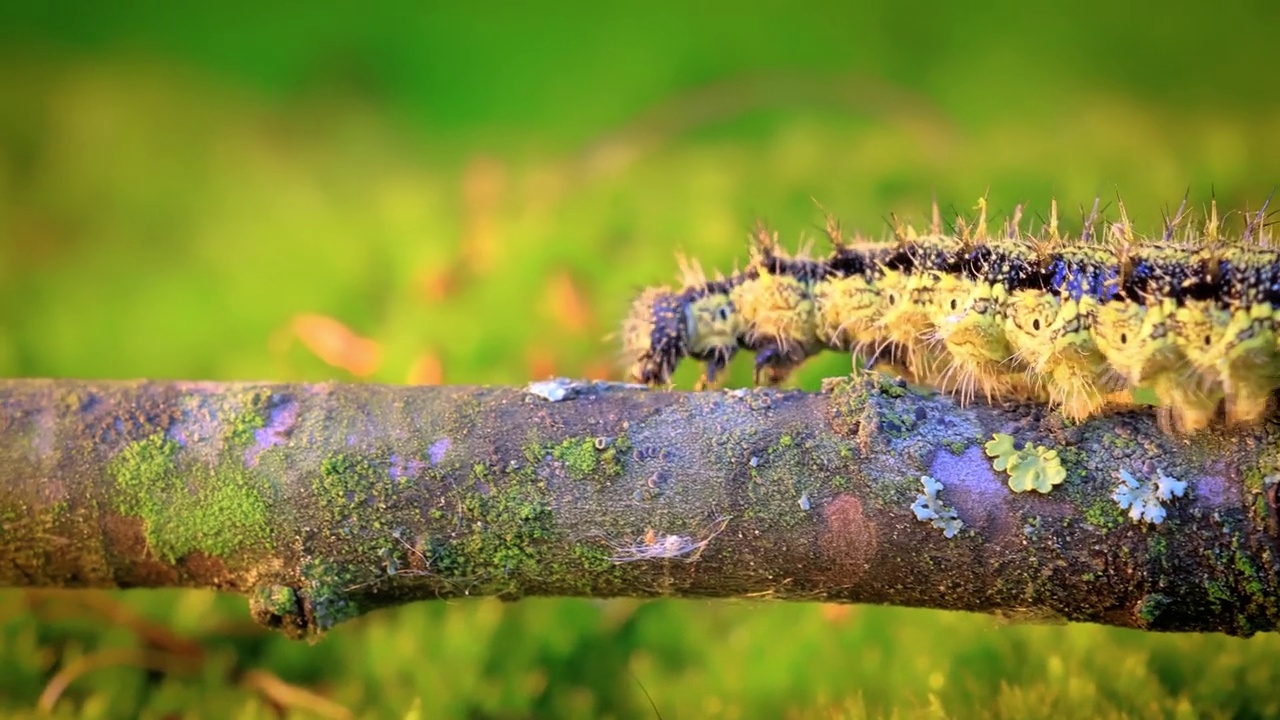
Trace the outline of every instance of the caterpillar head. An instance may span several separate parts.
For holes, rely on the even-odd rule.
[[[726,365],[736,352],[742,332],[740,315],[736,310],[726,289],[714,288],[709,291],[687,297],[684,306],[684,318],[687,341],[687,354],[691,357],[708,363],[707,380],[714,382],[715,374]]]
[[[1042,372],[1052,355],[1053,348],[1051,343],[1050,328],[1058,315],[1061,304],[1060,298],[1054,293],[1037,290],[1019,290],[1011,294],[1005,313],[1005,333],[1012,349],[1033,371]]]
[[[741,334],[740,318],[725,287],[713,284],[677,292],[665,287],[647,289],[633,302],[630,313],[623,324],[622,336],[624,360],[629,366],[629,375],[633,381],[654,385],[668,383],[681,358],[688,357],[707,362],[707,380],[713,382],[716,374],[731,360],[738,347]]]
[[[649,385],[667,384],[678,362],[687,352],[687,326],[682,295],[665,286],[645,289],[633,302],[628,317],[624,320],[621,334],[624,361],[628,366],[628,374],[633,381]]]

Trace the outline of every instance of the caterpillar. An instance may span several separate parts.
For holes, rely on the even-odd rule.
[[[929,227],[921,232],[892,218],[893,239],[884,243],[846,235],[830,213],[823,228],[832,249],[825,257],[782,249],[776,233],[757,223],[746,268],[709,279],[695,262],[681,260],[681,285],[649,288],[635,297],[621,333],[623,356],[632,380],[651,385],[669,385],[675,368],[685,357],[706,364],[698,387],[712,387],[738,351],[754,352],[754,382],[760,386],[780,384],[807,359],[827,349],[847,353],[867,364],[887,361],[917,381],[953,394],[962,402],[1014,398],[1047,403],[1077,423],[1115,406],[1130,404],[1134,388],[1151,389],[1164,427],[1191,433],[1212,424],[1221,412],[1229,423],[1251,423],[1263,417],[1280,382],[1280,251],[1266,235],[1270,196],[1257,213],[1246,213],[1244,231],[1230,238],[1213,200],[1201,228],[1191,227],[1186,197],[1156,235],[1138,236],[1121,201],[1118,221],[1100,224],[1097,200],[1076,237],[1061,232],[1056,199],[1038,232],[1023,232],[1021,206],[993,233],[983,198],[972,221],[959,216],[945,230],[935,202]]]

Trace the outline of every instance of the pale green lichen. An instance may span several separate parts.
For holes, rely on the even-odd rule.
[[[993,467],[998,471],[1003,471],[1009,476],[1008,485],[1014,492],[1024,492],[1034,490],[1046,494],[1066,479],[1066,472],[1056,450],[1029,444],[1021,450],[1014,449],[1014,438],[1006,434],[997,433],[984,445],[987,455],[994,458]]]
[[[1184,494],[1188,483],[1167,476],[1158,468],[1156,477],[1140,483],[1127,469],[1119,469],[1118,474],[1120,481],[1115,488],[1112,497],[1122,510],[1127,509],[1130,519],[1135,522],[1146,522],[1152,524],[1160,524],[1166,516],[1164,503]]]
[[[920,477],[924,490],[923,494],[918,495],[911,508],[919,521],[931,523],[935,527],[942,530],[945,537],[949,539],[955,536],[963,527],[963,523],[959,518],[955,509],[945,504],[938,496],[943,487],[942,483],[928,475]]]

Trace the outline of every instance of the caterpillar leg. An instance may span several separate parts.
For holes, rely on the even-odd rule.
[[[786,353],[783,349],[776,346],[771,346],[758,350],[754,364],[753,381],[755,385],[772,387],[782,384],[801,363],[804,358],[797,359],[791,354]]]
[[[906,350],[897,344],[888,343],[879,347],[872,347],[870,343],[857,346],[851,353],[851,367],[854,375],[870,371],[874,368],[882,366],[889,366],[904,372],[907,366],[906,355]]]
[[[1163,429],[1173,433],[1191,434],[1207,428],[1217,417],[1224,396],[1220,389],[1206,391],[1186,386],[1177,386],[1167,390],[1161,397],[1162,405],[1159,419]]]
[[[702,358],[705,362],[705,373],[695,382],[695,390],[699,391],[717,389],[720,384],[720,375],[726,368],[734,353],[730,351],[716,352]]]
[[[1271,388],[1237,388],[1234,394],[1229,397],[1226,406],[1228,422],[1233,425],[1250,424],[1264,417],[1273,409]]]

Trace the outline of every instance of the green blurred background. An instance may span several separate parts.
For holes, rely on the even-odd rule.
[[[1120,191],[1139,227],[1152,230],[1189,187],[1193,203],[1257,209],[1280,169],[1279,5],[1182,3],[886,3],[493,3],[170,3],[20,2],[0,6],[0,375],[476,383],[517,383],[551,374],[616,378],[615,351],[607,341],[637,287],[674,279],[677,248],[726,271],[745,258],[746,231],[763,216],[791,243],[818,236],[815,198],[852,228],[882,234],[888,213],[922,219],[932,196],[967,213],[984,192],[999,213],[1021,202],[1043,215],[1054,194],[1070,209]],[[194,673],[151,673],[121,661],[76,678],[54,708],[61,717],[323,717],[322,709],[272,701],[247,678],[269,676],[332,699],[361,717],[1113,717],[1266,717],[1280,713],[1276,635],[1241,640],[1215,636],[1154,636],[1097,627],[1012,624],[978,616],[901,609],[740,603],[540,601],[427,603],[377,614],[340,627],[315,647],[253,630],[242,599],[195,592],[48,595],[0,593],[0,712],[32,716],[48,679],[78,658],[143,646],[155,631],[197,639],[206,655]],[[815,360],[795,380],[804,388],[848,369],[847,357]],[[747,384],[749,359],[739,358],[729,382]]]

